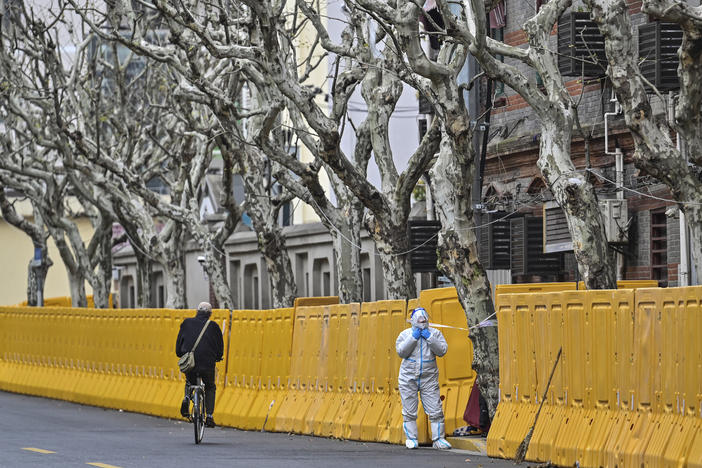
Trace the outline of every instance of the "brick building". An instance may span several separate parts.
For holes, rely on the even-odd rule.
[[[579,171],[589,167],[598,174],[591,177],[600,201],[605,223],[610,225],[612,262],[618,262],[618,278],[623,279],[657,279],[662,286],[691,285],[690,276],[679,278],[681,259],[681,224],[679,212],[674,203],[665,200],[673,198],[666,187],[633,166],[634,145],[613,97],[603,66],[589,66],[583,78],[580,61],[569,60],[567,56],[582,53],[584,40],[589,42],[587,50],[596,53],[602,39],[583,6],[576,5],[559,20],[551,35],[549,47],[560,52],[559,66],[566,87],[576,101],[583,132],[575,131],[572,143],[572,158]],[[551,281],[571,281],[576,279],[577,272],[563,213],[554,203],[536,165],[539,152],[540,124],[527,103],[509,87],[496,83],[493,87],[494,97],[482,189],[482,206],[479,224],[493,223],[479,230],[482,260],[488,269],[511,269],[512,282]],[[661,92],[663,100],[654,94],[650,95],[655,110],[664,119],[666,108],[677,89],[677,52],[679,32],[664,24],[649,22],[648,16],[640,12],[641,1],[629,1],[629,11],[639,43],[639,53],[643,73]],[[505,0],[503,17],[490,23],[505,26],[492,29],[492,36],[513,46],[527,46],[527,37],[521,26],[535,13],[521,1]],[[506,57],[505,61],[515,65],[538,84],[540,79],[535,72],[515,60]],[[622,170],[616,170],[616,147],[622,152]],[[621,173],[623,188],[617,191],[617,172]],[[605,152],[605,130],[610,148]],[[484,81],[482,107],[487,86]],[[585,147],[589,145],[589,163]]]

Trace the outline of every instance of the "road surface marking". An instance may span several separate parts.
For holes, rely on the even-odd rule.
[[[24,448],[21,449],[23,450],[31,451],[44,454],[51,454],[55,453],[54,451],[46,450],[38,448],[28,447],[26,447]]]
[[[120,468],[120,467],[113,465],[106,464],[98,462],[88,462],[87,465],[90,465],[101,468]]]

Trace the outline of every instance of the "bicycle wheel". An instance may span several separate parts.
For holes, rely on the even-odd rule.
[[[204,404],[204,392],[201,386],[200,387],[196,387],[193,393],[193,420],[195,443],[198,444],[201,442],[204,432],[205,424],[205,418],[206,416]]]

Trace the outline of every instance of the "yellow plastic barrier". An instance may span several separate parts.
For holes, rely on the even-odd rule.
[[[339,304],[339,296],[320,296],[318,297],[301,297],[295,298],[294,305],[295,308],[302,307],[317,306],[330,305],[334,305]]]
[[[370,386],[365,404],[366,406],[365,412],[361,425],[361,440],[378,440],[393,441],[390,437],[391,417],[392,419],[391,391],[399,371],[399,356],[396,360],[395,342],[399,333],[404,327],[397,331],[397,326],[406,318],[406,306],[405,301],[388,301],[374,302],[375,308],[376,323],[370,335]]]
[[[333,437],[346,439],[350,437],[351,431],[349,421],[359,401],[356,392],[358,391],[359,367],[358,359],[360,320],[360,304],[354,303],[348,305],[344,313],[339,316],[340,326],[339,344],[340,356],[343,362],[339,369],[343,376],[338,398],[339,402],[336,413],[331,420],[331,429]]]
[[[44,308],[50,308],[61,307],[72,308],[72,298],[69,296],[58,296],[60,297],[44,298]],[[94,300],[92,295],[89,295],[86,297],[87,301],[87,308],[94,308]],[[114,308],[113,297],[112,293],[108,297],[108,308]],[[29,307],[26,300],[16,305],[16,307]]]
[[[288,384],[291,352],[294,309],[289,308],[285,309],[277,309],[265,311],[262,349],[263,357],[261,364],[261,383],[262,391],[259,391],[250,413],[251,425],[255,428],[272,428],[278,411],[284,398]]]
[[[528,283],[506,284],[495,285],[495,294],[496,298],[503,294],[531,293],[538,292],[556,292],[578,290],[585,290],[584,282],[577,283],[577,289],[575,282]],[[629,289],[652,288],[656,288],[659,283],[655,280],[619,280],[617,284],[618,289]]]
[[[527,460],[553,463],[560,466],[679,467],[702,465],[702,416],[700,409],[702,382],[702,318],[702,287],[684,288],[627,289],[608,291],[569,291],[534,294],[501,294],[498,298],[497,309],[500,328],[501,400],[488,439],[488,454],[508,458],[514,457],[516,447],[533,423],[534,416],[531,412],[542,396],[558,348],[562,347],[563,353],[532,437]],[[524,425],[520,419],[523,414],[531,414]]]

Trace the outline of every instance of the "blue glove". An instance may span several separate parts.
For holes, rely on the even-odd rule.
[[[431,333],[429,329],[425,329],[421,331],[421,337],[425,339],[428,339],[431,335]]]
[[[418,328],[413,327],[413,330],[412,335],[414,339],[419,340],[419,339],[421,335],[422,331]]]

